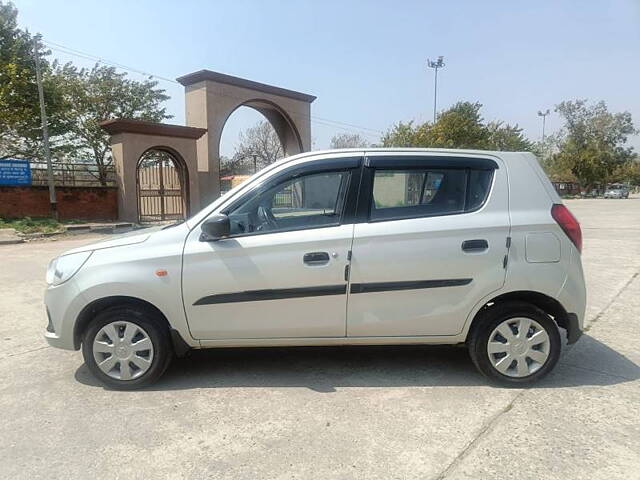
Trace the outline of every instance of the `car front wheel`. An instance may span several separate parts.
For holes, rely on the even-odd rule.
[[[168,366],[173,355],[168,330],[161,320],[156,318],[152,313],[135,306],[121,306],[107,309],[99,313],[89,325],[84,334],[82,344],[82,350],[85,363],[94,376],[102,383],[111,388],[123,390],[135,389],[154,383],[164,372]]]
[[[493,380],[505,384],[525,384],[535,382],[550,372],[558,361],[561,349],[561,340],[557,325],[545,312],[530,304],[518,302],[511,302],[489,308],[483,313],[474,327],[468,343],[469,350],[472,360],[481,373]]]

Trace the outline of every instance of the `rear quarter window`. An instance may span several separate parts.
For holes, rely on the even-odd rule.
[[[472,211],[481,207],[488,195],[494,170],[431,168],[412,168],[410,169],[376,169],[374,175],[370,220],[375,221],[456,214]]]

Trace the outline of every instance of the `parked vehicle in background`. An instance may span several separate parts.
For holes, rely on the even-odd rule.
[[[624,186],[617,186],[608,188],[604,195],[604,199],[620,199],[629,197],[629,189]]]
[[[369,149],[305,153],[276,162],[235,188],[182,224],[148,231],[71,250],[51,262],[47,274],[46,308],[48,319],[45,337],[53,347],[82,351],[88,368],[100,381],[113,388],[132,389],[157,381],[173,357],[191,348],[392,344],[466,344],[476,368],[490,379],[508,384],[526,384],[540,379],[555,367],[561,351],[560,329],[566,330],[568,343],[575,343],[582,333],[586,296],[581,260],[582,239],[580,225],[564,205],[533,154],[463,150]]]
[[[581,196],[584,198],[596,198],[598,197],[600,193],[598,190],[599,189],[592,189],[592,190],[581,193]]]

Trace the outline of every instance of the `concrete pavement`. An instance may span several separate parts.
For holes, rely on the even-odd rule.
[[[0,478],[170,478],[475,479],[640,478],[640,332],[640,199],[624,200],[581,200],[566,202],[582,223],[585,240],[583,258],[589,293],[587,333],[576,345],[565,350],[556,371],[532,389],[508,389],[491,386],[475,371],[464,349],[451,347],[385,347],[225,350],[196,352],[191,358],[176,361],[157,386],[138,392],[112,392],[98,385],[83,365],[79,352],[64,352],[47,347],[41,337],[45,324],[42,301],[47,260],[64,250],[89,241],[87,237],[0,247],[0,462]]]

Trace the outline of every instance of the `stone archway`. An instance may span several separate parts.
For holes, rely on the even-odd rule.
[[[120,220],[138,222],[140,218],[140,206],[138,196],[138,162],[149,150],[157,150],[170,153],[182,171],[182,187],[184,194],[185,216],[203,207],[201,202],[198,178],[196,141],[207,131],[203,129],[126,119],[104,121],[100,124],[111,136],[111,144],[118,189],[118,215]]]
[[[206,70],[202,70],[176,79],[185,87],[186,120],[187,126],[173,125],[128,119],[106,120],[100,124],[111,136],[111,145],[117,180],[119,220],[135,222],[139,220],[140,210],[137,198],[137,168],[139,159],[147,150],[155,148],[175,153],[182,161],[185,174],[185,198],[191,214],[220,196],[220,142],[223,129],[230,115],[239,107],[246,106],[255,109],[267,118],[279,136],[285,155],[291,155],[310,150],[311,144],[310,119],[310,106],[316,97],[302,93]]]
[[[204,204],[218,197],[220,192],[219,174],[220,152],[220,142],[223,130],[228,118],[238,107],[245,106],[253,108],[265,116],[275,129],[281,141],[286,156],[310,150],[311,144],[310,121],[310,104],[315,100],[314,96],[219,73],[206,70],[202,70],[176,79],[185,87],[186,111],[186,121],[189,126],[205,128],[207,132],[197,141],[199,182]]]

